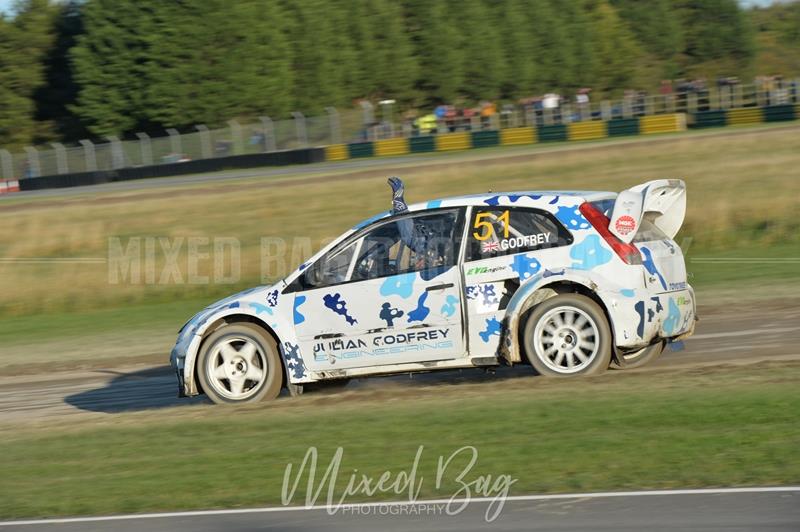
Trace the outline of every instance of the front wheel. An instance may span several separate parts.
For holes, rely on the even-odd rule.
[[[542,375],[562,377],[580,375],[592,375],[604,372],[608,367],[611,360],[611,334],[609,324],[601,307],[590,298],[579,294],[562,294],[546,300],[535,307],[527,319],[523,332],[523,341],[527,358],[536,371]]]
[[[197,371],[200,383],[207,396],[215,403],[242,403],[273,399],[279,395],[283,378],[282,366],[275,342],[260,327],[247,323],[237,323],[222,327],[209,336],[203,345],[198,361]]]

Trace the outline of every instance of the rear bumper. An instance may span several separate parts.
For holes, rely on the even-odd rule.
[[[678,340],[690,336],[694,331],[696,319],[696,306],[692,289],[688,284],[686,289],[664,293],[654,293],[642,290],[628,291],[624,295],[615,293],[610,299],[609,310],[611,315],[616,346],[625,349],[643,347],[659,340]]]

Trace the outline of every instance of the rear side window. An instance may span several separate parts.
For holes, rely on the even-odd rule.
[[[474,209],[468,235],[467,261],[471,261],[555,247],[572,244],[572,235],[548,212],[538,209],[518,207]]]

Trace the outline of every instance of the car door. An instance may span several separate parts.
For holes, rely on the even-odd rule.
[[[294,313],[295,328],[306,368],[319,371],[454,359],[465,355],[462,320],[461,275],[456,266],[464,225],[463,209],[440,209],[395,217],[377,222],[335,248],[309,268],[304,289],[295,292]]]
[[[572,235],[551,213],[541,209],[522,207],[501,206],[493,207],[473,207],[470,217],[469,231],[465,238],[465,253],[464,266],[468,343],[469,354],[474,357],[497,355],[507,304],[521,284],[537,274],[556,275],[569,262],[568,247],[573,241]]]

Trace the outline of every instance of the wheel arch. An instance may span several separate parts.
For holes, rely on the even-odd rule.
[[[557,295],[567,293],[575,293],[583,295],[595,301],[602,310],[608,322],[612,337],[611,341],[612,349],[615,344],[614,329],[612,317],[608,305],[600,295],[598,282],[584,272],[565,270],[563,274],[556,276],[545,277],[541,275],[535,277],[524,284],[514,293],[507,307],[504,348],[502,354],[509,363],[523,363],[526,359],[523,355],[523,346],[519,339],[520,330],[524,327],[525,319],[532,309],[540,303]]]

